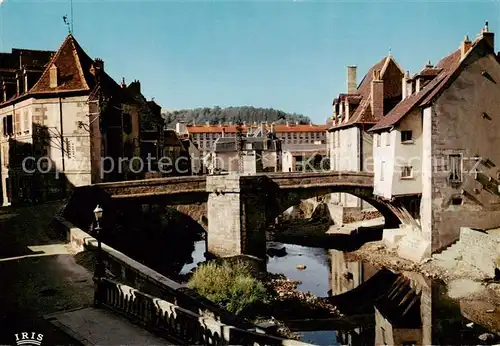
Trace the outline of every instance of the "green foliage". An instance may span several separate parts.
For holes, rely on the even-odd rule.
[[[250,310],[256,306],[266,301],[267,296],[267,292],[263,284],[252,276],[251,271],[251,267],[243,262],[239,261],[234,263],[225,262],[221,264],[211,262],[201,265],[194,273],[188,283],[188,287],[193,289],[202,296],[224,307],[229,311],[237,315]]]
[[[164,115],[168,127],[173,128],[177,122],[182,121],[188,123],[204,124],[208,122],[212,124],[245,121],[249,123],[266,121],[280,123],[290,122],[309,123],[310,119],[302,115],[293,113],[293,114],[270,108],[256,108],[248,106],[221,108],[216,106],[212,108],[203,108],[179,110],[165,113]]]

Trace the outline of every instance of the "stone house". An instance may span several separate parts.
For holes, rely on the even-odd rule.
[[[327,148],[330,159],[330,169],[334,171],[373,171],[372,135],[367,131],[373,126],[401,100],[402,91],[401,82],[404,72],[392,56],[387,56],[371,67],[359,84],[357,84],[357,66],[347,66],[347,92],[340,95],[333,100],[333,114],[328,121]],[[332,194],[332,202],[338,204],[341,208],[360,209],[369,208],[368,204],[356,197],[345,193]]]
[[[20,65],[16,67],[16,90],[4,79],[2,101],[0,105],[0,115],[2,127],[2,135],[0,139],[2,195],[4,205],[25,200],[42,200],[64,196],[70,191],[71,187],[122,179],[126,160],[138,154],[139,121],[136,102],[104,71],[104,62],[99,59],[94,60],[89,57],[72,35],[68,35],[57,52],[48,59],[36,59],[39,66],[43,65],[43,72],[35,71],[30,79],[31,64],[20,59]]]
[[[487,229],[500,226],[500,150],[500,120],[496,115],[500,107],[500,63],[494,48],[494,35],[486,26],[473,42],[465,37],[458,50],[443,58],[434,66],[429,64],[412,78],[407,75],[402,79],[403,91],[403,100],[370,130],[375,136],[373,147],[375,159],[375,194],[385,199],[402,200],[415,220],[416,233],[424,243],[428,243],[432,253],[444,248],[458,239],[461,226]]]
[[[274,133],[281,141],[284,149],[289,145],[293,145],[326,144],[326,126],[322,125],[289,123],[291,122],[281,123],[248,123],[244,122],[241,126],[242,133],[251,136],[256,132],[269,133]],[[179,133],[187,133],[202,151],[206,153],[213,151],[213,145],[218,138],[229,136],[235,136],[237,131],[237,127],[234,123],[224,124],[215,124],[195,125],[179,123],[175,125]]]
[[[281,171],[281,141],[270,136],[266,137],[257,136],[259,137],[241,137],[241,158],[237,137],[222,137],[217,139],[214,144],[214,150],[209,159],[208,168],[210,173],[231,172],[237,172],[254,174],[260,172],[276,172]]]
[[[329,170],[329,161],[326,155],[327,150],[326,149],[325,144],[289,144],[283,148],[282,155],[282,171],[285,172],[308,171],[318,171]]]

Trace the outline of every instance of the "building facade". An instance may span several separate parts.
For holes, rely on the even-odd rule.
[[[118,180],[123,176],[123,158],[130,158],[138,154],[139,121],[137,107],[120,86],[109,77],[104,70],[104,62],[99,59],[93,60],[84,51],[73,36],[69,35],[55,54],[50,54],[49,59],[36,59],[39,69],[30,78],[31,65],[23,59],[19,60],[20,65],[16,67],[16,90],[6,77],[3,81],[3,97],[0,106],[0,115],[2,127],[2,136],[0,140],[2,195],[4,205],[30,200],[34,201],[60,197],[65,195],[74,187],[103,181]],[[129,128],[124,133],[124,120]],[[3,67],[7,65],[2,58]]]
[[[288,122],[283,124],[271,123],[251,124],[243,123],[241,129],[244,135],[252,136],[255,132],[270,133],[274,133],[277,138],[281,140],[282,145],[284,150],[288,145],[317,144],[326,144],[326,125],[301,124]],[[211,124],[199,125],[177,124],[178,133],[188,133],[201,151],[208,152],[212,151],[214,143],[218,138],[235,136],[237,131],[237,126],[231,123],[226,125],[222,124],[210,125]]]
[[[370,68],[358,86],[357,79],[357,66],[347,66],[347,92],[338,96],[333,102],[333,114],[329,121],[327,148],[330,159],[330,169],[336,171],[362,171],[373,172],[372,136],[368,131],[371,127],[394,107],[401,99],[402,92],[401,87],[401,78],[405,73],[392,56],[387,56]],[[348,194],[341,193],[332,195],[333,202],[345,207],[354,208],[365,208],[369,206],[358,198]]]
[[[280,140],[270,135],[265,137],[260,136],[244,137],[222,137],[216,140],[214,144],[214,149],[212,153],[208,154],[209,159],[207,161],[208,173],[228,173],[235,172],[253,174],[263,172],[277,172],[281,171],[281,158],[282,152]]]
[[[458,239],[461,226],[487,229],[500,226],[500,191],[499,187],[500,137],[500,118],[493,116],[500,108],[500,63],[494,49],[494,35],[486,26],[475,40],[471,41],[466,37],[457,50],[442,59],[434,66],[429,64],[412,78],[406,76],[401,80],[405,93],[403,99],[390,113],[371,129],[375,137],[373,150],[375,158],[375,194],[386,199],[398,199],[405,203],[413,218],[417,220],[418,232],[424,242],[429,243],[432,252],[442,249]]]

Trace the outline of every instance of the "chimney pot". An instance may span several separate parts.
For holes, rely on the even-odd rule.
[[[464,38],[463,42],[462,42],[460,47],[461,53],[461,58],[462,60],[471,48],[472,46],[472,42],[470,41],[468,36],[466,35]]]
[[[351,65],[352,66],[347,66],[347,93],[352,94],[352,93],[356,93],[357,89],[357,66]]]

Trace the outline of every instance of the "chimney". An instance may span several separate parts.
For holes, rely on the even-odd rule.
[[[3,99],[2,97],[3,102],[6,102],[7,100],[7,89],[5,81],[3,81],[2,84],[2,95]]]
[[[290,125],[289,121],[286,121],[286,126],[289,127]]]
[[[94,66],[95,64],[95,69],[100,71],[104,71],[104,61],[102,59],[98,58],[96,58],[95,61]]]
[[[208,127],[210,126],[210,122],[208,121],[207,120],[205,125]]]
[[[350,114],[349,103],[347,98],[345,98],[343,102],[342,102],[344,106],[345,122],[348,122],[349,120]]]
[[[406,99],[408,96],[408,88],[407,86],[409,78],[409,71],[406,71],[402,79],[402,100]]]
[[[484,39],[486,41],[493,51],[494,51],[494,34],[493,32],[489,32],[488,21],[485,22],[485,27],[483,28],[481,33],[482,39]]]
[[[296,120],[295,125],[299,125],[299,121],[297,121]]]
[[[16,72],[16,77],[17,91],[17,95],[20,95],[21,93],[21,87],[22,89],[21,82],[21,77],[19,72]]]
[[[272,122],[271,125],[271,133],[275,133],[275,122]]]
[[[408,79],[407,86],[407,97],[410,97],[413,93],[413,81],[412,79]]]
[[[357,66],[356,66],[350,65],[352,66],[347,66],[347,93],[351,94],[352,93],[356,93],[357,89],[357,75],[356,77],[357,70]]]
[[[371,108],[373,117],[377,120],[381,119],[384,114],[384,83],[382,79],[381,81],[380,74],[380,70],[373,70],[373,78],[371,84]]]
[[[460,47],[461,55],[461,59],[463,59],[472,46],[472,42],[470,41],[468,36],[466,35],[464,38],[463,42],[462,42]]]
[[[122,77],[121,86],[124,90],[127,86],[126,87],[125,77]]]
[[[263,122],[261,122],[260,127],[261,136],[264,137],[265,135],[265,123]]]
[[[225,136],[225,129],[226,128],[222,127],[221,137],[224,138]]]
[[[56,65],[54,63],[50,68],[49,74],[50,84],[50,88],[57,88],[58,84],[58,69]]]

